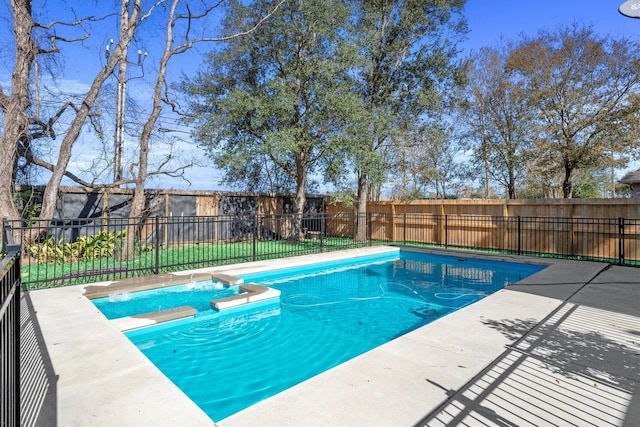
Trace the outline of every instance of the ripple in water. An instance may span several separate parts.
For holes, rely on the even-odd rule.
[[[127,301],[131,300],[132,296],[130,292],[125,292],[123,293],[118,293],[109,295],[109,299],[108,297],[109,302],[120,302]]]

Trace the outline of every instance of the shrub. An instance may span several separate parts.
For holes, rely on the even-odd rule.
[[[81,260],[113,256],[116,248],[121,242],[124,237],[126,232],[124,230],[111,232],[103,231],[93,235],[80,236],[77,241],[70,243],[66,243],[61,239],[56,243],[51,236],[42,242],[30,244],[27,249],[30,256],[40,261],[58,261]]]

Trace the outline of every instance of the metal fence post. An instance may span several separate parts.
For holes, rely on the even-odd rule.
[[[6,218],[3,218],[2,229],[2,249],[1,254],[5,255],[12,252],[16,252],[19,254],[21,251],[21,243],[15,243],[13,239],[13,231],[11,226],[9,222]]]
[[[155,221],[155,267],[154,272],[157,276],[159,274],[160,256],[160,247],[161,243],[160,234],[160,216],[156,214]]]
[[[445,241],[444,245],[446,249],[448,246],[448,216],[446,213],[444,216],[445,221],[445,225],[444,229],[445,233]]]
[[[254,218],[254,228],[253,232],[252,253],[252,257],[253,261],[257,261],[257,239],[259,231],[259,215],[257,212]]]
[[[16,352],[14,366],[16,378],[14,380],[14,390],[16,402],[15,411],[15,418],[17,426],[21,425],[21,409],[22,403],[20,394],[22,386],[21,379],[21,363],[20,359],[21,349],[21,292],[22,285],[21,278],[21,250],[20,248],[14,253],[15,264],[14,268],[15,276],[14,278],[15,282],[15,299],[14,308],[15,314],[13,335],[14,333],[14,345]]]
[[[326,228],[326,223],[325,225],[326,219],[326,214],[320,214],[320,233],[319,240],[320,238],[320,243],[319,247],[320,253],[322,253],[324,249],[324,235]]]
[[[517,254],[520,255],[521,255],[521,217],[519,216],[517,216]]]
[[[618,261],[619,265],[624,265],[625,261],[625,222],[623,217],[618,217],[618,232],[619,236],[618,238],[619,252]]]
[[[407,215],[405,211],[403,214],[403,244],[406,245],[407,243]]]
[[[10,231],[9,225],[8,224],[8,220],[5,218],[3,218],[2,225],[2,254],[6,254],[6,248],[8,244],[8,234]]]

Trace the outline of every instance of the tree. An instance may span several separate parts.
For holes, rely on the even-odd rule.
[[[137,165],[137,172],[134,177],[135,184],[133,197],[131,203],[130,218],[138,218],[143,216],[146,201],[145,192],[145,182],[148,176],[149,153],[152,136],[164,105],[174,106],[174,100],[168,95],[166,78],[169,62],[174,56],[185,53],[196,44],[206,42],[222,42],[245,36],[254,31],[271,15],[275,12],[282,2],[276,4],[255,22],[252,27],[240,32],[219,37],[192,36],[190,32],[194,27],[197,21],[206,17],[220,4],[208,5],[204,4],[200,11],[183,4],[184,9],[180,10],[181,0],[172,0],[167,11],[165,31],[164,46],[160,59],[153,92],[151,109],[143,125],[139,140],[139,157]],[[127,243],[124,247],[126,251],[125,258],[132,258],[135,254],[135,240],[139,226],[135,221],[130,221],[126,235]],[[182,29],[180,41],[176,42],[177,29]]]
[[[51,175],[44,192],[40,218],[48,219],[53,216],[61,180],[66,177],[87,188],[116,187],[126,184],[136,184],[131,207],[131,216],[140,216],[144,206],[144,183],[149,176],[158,174],[179,175],[189,165],[184,165],[171,169],[172,152],[160,159],[157,170],[150,170],[149,151],[152,139],[157,139],[155,132],[163,105],[170,104],[174,108],[166,79],[168,61],[173,56],[188,51],[195,43],[226,40],[243,34],[238,34],[214,38],[205,36],[211,29],[204,20],[220,3],[209,5],[204,2],[160,1],[148,3],[148,8],[143,10],[142,0],[122,0],[120,13],[105,12],[104,17],[89,16],[66,21],[55,18],[46,24],[35,22],[33,16],[47,16],[45,5],[38,5],[41,10],[34,11],[31,1],[12,2],[15,62],[11,89],[6,92],[0,87],[3,132],[0,136],[0,153],[3,161],[0,178],[0,215],[14,219],[20,217],[13,203],[13,190],[19,169],[33,165],[50,171]],[[105,134],[96,121],[105,111],[100,101],[106,83],[118,66],[117,82],[120,86],[127,80],[127,52],[135,35],[138,41],[146,37],[140,28],[150,22],[146,32],[154,32],[166,17],[166,46],[161,53],[149,108],[139,114],[141,120],[138,149],[139,160],[131,165],[129,177],[119,176],[118,154],[113,164],[116,175],[113,182],[89,182],[68,170],[73,147],[90,122],[101,135]],[[100,20],[120,20],[119,37],[108,42],[104,64],[99,67],[86,93],[69,97],[60,90],[55,90],[55,96],[45,100],[48,105],[60,105],[56,110],[42,109],[40,69],[47,68],[38,66],[41,60],[63,52],[58,46],[80,41],[88,44],[90,32],[94,38],[101,36],[91,31],[90,24]],[[63,136],[53,162],[39,156],[38,140],[51,144],[58,134]],[[56,9],[53,13],[56,17],[77,16],[77,12],[70,7]],[[104,42],[99,40],[99,48],[95,48],[96,60],[104,55]],[[120,112],[124,112],[124,91],[119,91]],[[91,68],[95,68],[83,52],[82,60]],[[256,25],[261,24],[269,15],[257,20]],[[87,11],[89,6],[83,5],[83,11]],[[102,136],[95,139],[102,143]]]
[[[37,56],[59,53],[58,43],[65,43],[83,40],[89,37],[87,33],[74,37],[67,37],[56,31],[55,27],[71,27],[82,33],[84,32],[80,24],[95,18],[84,18],[70,22],[55,21],[45,24],[34,22],[31,0],[19,0],[12,3],[15,60],[10,95],[0,88],[0,106],[2,107],[4,131],[0,137],[0,158],[2,156],[0,174],[0,215],[17,220],[19,216],[13,201],[13,185],[16,175],[18,153],[28,157],[33,155],[32,143],[35,138],[54,138],[56,134],[54,126],[60,125],[59,120],[64,114],[72,114],[68,126],[65,127],[56,163],[51,166],[52,176],[45,188],[40,216],[44,218],[52,218],[55,207],[58,189],[63,176],[68,173],[67,168],[71,154],[71,150],[94,106],[102,86],[124,54],[137,26],[144,19],[140,17],[140,0],[122,0],[122,11],[129,11],[129,26],[123,30],[110,58],[98,72],[88,91],[79,103],[71,101],[62,102],[58,110],[47,119],[40,118],[37,104],[35,114],[32,108],[33,99],[30,90],[31,75]],[[36,29],[44,31],[51,46],[43,47],[38,45],[38,41],[42,39],[42,35],[36,34]]]
[[[34,24],[31,14],[31,0],[17,0],[12,3],[13,30],[15,43],[15,61],[12,75],[11,88],[9,95],[0,85],[0,106],[2,110],[2,116],[3,132],[0,136],[0,217],[4,218],[15,219],[19,218],[13,199],[13,184],[15,177],[14,171],[16,162],[18,141],[28,138],[28,133],[29,120],[26,112],[31,104],[29,94],[29,80],[32,64],[38,52],[38,48],[31,36]]]
[[[407,140],[405,144],[395,147],[391,170],[397,176],[394,188],[394,195],[399,198],[433,198],[444,199],[452,194],[450,190],[452,183],[462,176],[461,168],[455,158],[460,149],[451,137],[451,132],[438,123],[431,123],[418,129],[410,135],[411,139]]]
[[[286,174],[289,188],[295,188],[294,215],[301,216],[305,202],[305,191],[310,174],[319,164],[320,160],[339,130],[337,110],[341,95],[339,88],[343,58],[337,41],[348,12],[340,1],[311,2],[285,2],[278,13],[248,37],[233,39],[222,50],[210,54],[206,62],[206,68],[194,79],[184,81],[183,86],[192,99],[192,119],[198,129],[198,137],[209,150],[209,154],[216,164],[227,172],[227,183],[241,182],[249,188],[280,174],[273,174],[274,167]],[[243,31],[273,6],[269,0],[259,0],[246,6],[239,2],[232,2],[224,23],[224,32],[229,33]],[[301,217],[295,222],[292,237],[296,238],[301,230]]]
[[[472,57],[469,68],[468,77],[469,84],[463,90],[466,95],[460,109],[462,121],[470,129],[466,138],[473,149],[473,162],[484,170],[485,198],[489,195],[489,182],[491,177],[504,187],[510,199],[516,198],[516,187],[519,180],[527,175],[527,164],[532,142],[531,128],[534,121],[529,112],[528,97],[506,66],[507,57],[511,49],[508,44],[498,48],[484,48]]]
[[[402,139],[401,129],[410,129],[413,123],[418,123],[431,111],[440,109],[444,89],[459,70],[454,62],[456,37],[464,33],[466,25],[460,15],[465,0],[426,1],[422,0],[399,1],[377,0],[361,0],[352,2],[355,24],[349,37],[359,55],[353,73],[353,88],[361,99],[360,109],[355,108],[351,114],[350,134],[345,152],[353,166],[356,182],[358,222],[356,240],[366,239],[365,220],[370,187],[376,185],[372,178],[380,175],[376,171],[386,170],[385,155],[387,150]]]
[[[564,198],[572,198],[576,171],[583,169],[598,169],[606,167],[613,151],[620,165],[625,164],[631,156],[637,156],[640,145],[638,132],[640,116],[640,44],[629,40],[616,40],[596,35],[592,28],[576,24],[554,31],[541,30],[535,37],[522,39],[510,53],[507,63],[508,70],[515,75],[515,80],[527,95],[531,113],[536,118],[535,137],[535,152],[539,170],[547,171],[554,170],[562,173],[562,193]]]
[[[607,170],[579,170],[577,175],[578,175],[573,188],[574,197],[579,198],[603,198],[607,197],[607,190],[611,188],[611,184],[607,182],[610,178]]]

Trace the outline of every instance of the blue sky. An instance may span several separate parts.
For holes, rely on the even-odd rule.
[[[540,29],[553,29],[576,22],[593,26],[597,33],[636,39],[640,36],[640,19],[627,18],[618,12],[618,8],[625,0],[468,0],[465,7],[465,13],[470,31],[465,42],[460,46],[464,54],[485,46],[494,46],[503,38],[509,40],[517,39],[520,34],[533,35]],[[100,68],[104,46],[110,34],[117,34],[117,21],[113,21],[108,25],[96,23],[92,36],[94,45],[74,46],[73,58],[66,60],[64,71],[65,86],[77,85],[81,91],[83,86],[89,84],[96,70]],[[192,189],[220,190],[220,172],[210,166],[191,169],[187,174]],[[190,75],[199,64],[198,54],[205,52],[209,49],[204,46],[170,63],[170,70],[176,78],[183,72]],[[101,15],[105,0],[78,3],[59,0],[50,0],[45,2],[47,9],[55,11],[59,3],[61,9],[72,6],[79,9],[81,15],[93,8],[96,15]],[[95,141],[80,141],[74,151],[74,163],[78,165],[87,164],[95,154]],[[145,67],[150,71],[154,66],[153,35],[139,37],[133,53],[139,48],[150,51]],[[132,81],[128,87],[128,96],[141,100],[150,94],[150,86],[140,81]],[[188,182],[176,179],[149,182],[149,187],[188,188]],[[10,75],[11,64],[0,65],[0,82],[6,82]],[[176,129],[175,123],[168,121],[160,125]],[[127,141],[130,147],[136,144],[135,140]],[[186,134],[177,133],[173,135],[186,138]],[[618,177],[622,176],[628,169],[618,172]],[[198,158],[204,158],[203,153],[195,153]],[[3,29],[0,34],[8,35]],[[131,159],[136,157],[130,152]],[[109,6],[118,4],[114,1]],[[637,163],[631,167],[638,168]],[[131,67],[132,73],[136,67]]]
[[[618,8],[626,0],[467,0],[465,11],[469,29],[468,39],[462,46],[465,53],[487,46],[495,46],[503,38],[507,40],[517,40],[521,34],[529,36],[534,35],[541,29],[553,29],[576,22],[593,26],[596,33],[637,41],[640,36],[640,19],[630,18],[619,13]],[[627,172],[640,168],[640,162],[634,162],[625,169],[616,171],[616,178],[620,180]]]
[[[640,19],[635,19],[624,16],[618,12],[618,8],[625,0],[467,0],[464,13],[468,21],[469,33],[466,41],[460,46],[465,54],[485,46],[494,46],[503,38],[509,40],[517,39],[521,34],[534,35],[541,29],[553,29],[576,22],[593,26],[596,32],[603,35],[607,34],[617,37],[623,37],[637,40],[640,35]],[[617,172],[619,179],[630,168]],[[193,188],[199,188],[195,180]],[[631,168],[637,168],[635,163]]]
[[[553,29],[576,22],[592,26],[597,33],[634,39],[640,38],[640,19],[629,18],[619,13],[618,8],[625,0],[467,0],[464,13],[468,21],[469,33],[466,41],[460,46],[465,54],[485,46],[494,46],[503,38],[509,40],[517,39],[521,34],[534,35],[541,29]],[[204,186],[200,187],[200,180],[194,179],[192,188],[205,188],[212,182],[203,182]],[[621,178],[628,170],[639,167],[637,163],[628,168],[617,172],[617,177]]]
[[[478,47],[495,45],[503,37],[510,39],[517,39],[520,34],[533,35],[540,29],[554,29],[562,25],[570,24],[575,21],[593,26],[596,32],[613,36],[637,39],[640,34],[640,19],[635,19],[624,16],[618,12],[618,8],[625,0],[468,0],[465,7],[465,14],[467,18],[470,31],[465,49],[477,49]]]

